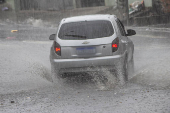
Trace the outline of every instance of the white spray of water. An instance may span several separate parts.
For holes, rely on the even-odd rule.
[[[115,73],[112,73],[108,70],[104,68],[101,68],[99,72],[93,72],[92,77],[93,75],[93,81],[95,82],[96,86],[98,89],[99,90],[109,90],[115,87],[117,82],[117,80],[115,76]]]
[[[29,18],[23,21],[14,21],[9,19],[3,20],[5,21],[0,20],[0,25],[12,25],[10,26],[15,25],[30,25],[34,27],[40,27],[41,29],[41,27],[56,28],[57,26],[57,22],[56,25],[51,23],[51,22],[44,21],[41,19],[35,19],[32,17]]]
[[[46,25],[44,24],[48,24],[44,22],[40,19],[35,19],[31,17],[32,18],[27,19],[26,22],[26,23],[34,26],[35,27],[44,27]]]

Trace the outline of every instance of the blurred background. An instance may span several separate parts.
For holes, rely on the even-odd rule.
[[[136,26],[152,25],[157,24],[164,24],[169,23],[170,11],[170,1],[168,0],[0,0],[0,20],[4,20],[9,19],[13,21],[21,22],[29,18],[40,19],[53,23],[57,23],[59,21],[63,18],[73,16],[92,14],[114,14],[118,16],[124,23],[129,25]]]

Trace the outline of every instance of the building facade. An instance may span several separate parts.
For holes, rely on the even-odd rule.
[[[118,3],[116,2],[122,2],[126,0],[6,0],[6,2],[7,2],[11,5],[14,10],[66,10],[78,8],[92,7],[105,6],[114,6]],[[144,0],[146,8],[147,7],[152,7],[152,1],[154,0]],[[133,3],[135,1],[143,1],[141,0],[129,0],[129,4]]]
[[[114,0],[73,0],[73,2],[74,8],[78,8],[89,7],[105,6],[112,6],[116,4],[116,1]]]

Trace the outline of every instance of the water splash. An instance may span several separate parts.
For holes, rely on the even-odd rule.
[[[96,86],[98,89],[99,90],[109,90],[115,87],[117,83],[117,81],[114,71],[113,73],[108,70],[109,69],[101,68],[99,72],[93,72],[92,74],[93,78],[93,82],[94,81]]]

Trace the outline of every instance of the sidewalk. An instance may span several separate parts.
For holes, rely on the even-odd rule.
[[[161,27],[157,27],[156,25],[154,26],[150,26],[136,27],[126,27],[129,28],[135,29],[134,28],[137,30],[142,31],[159,31],[166,32],[170,32],[170,26],[169,28]]]
[[[160,27],[160,25],[153,25],[155,26],[150,26],[138,27],[134,27],[130,26],[126,28],[129,29],[134,29],[135,30],[137,34],[142,35],[149,35],[156,36],[165,37],[169,37],[170,35],[170,28]]]

